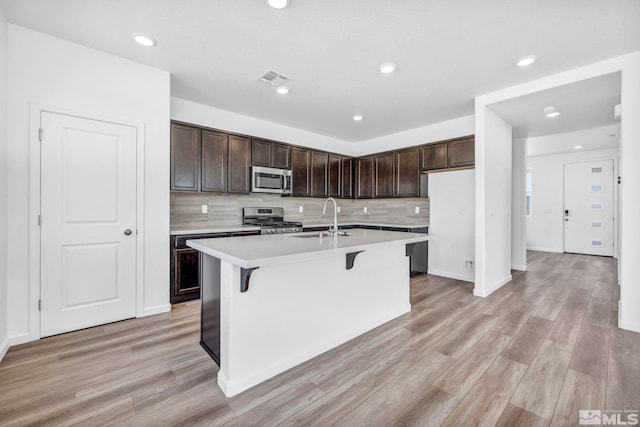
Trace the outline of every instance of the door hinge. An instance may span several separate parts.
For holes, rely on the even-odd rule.
[[[39,128],[39,141],[42,142],[43,138],[43,129],[41,128]]]
[[[38,300],[38,311],[41,311],[41,300]]]
[[[41,226],[42,222],[42,218],[40,214],[38,216],[38,226]]]

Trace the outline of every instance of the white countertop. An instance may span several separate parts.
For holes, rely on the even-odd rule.
[[[296,237],[303,235],[317,235],[317,232],[272,235],[244,236],[223,238],[188,240],[187,245],[206,254],[245,268],[253,268],[263,266],[297,262],[359,251],[365,251],[370,247],[385,245],[397,245],[427,241],[432,237],[428,234],[373,230],[354,229],[348,230],[349,236],[319,238],[315,236],[306,238]]]
[[[219,233],[229,232],[250,231],[260,230],[260,227],[255,226],[235,225],[222,225],[218,226],[208,226],[206,229],[201,226],[195,227],[183,227],[172,229],[170,231],[170,235],[185,235],[196,234]],[[339,226],[356,226],[360,225],[365,226],[391,227],[398,228],[422,228],[429,227],[429,225],[424,223],[418,224],[399,224],[385,223],[363,222],[354,222],[339,222]],[[314,224],[303,224],[303,228],[318,227],[329,227],[329,223],[318,223]]]

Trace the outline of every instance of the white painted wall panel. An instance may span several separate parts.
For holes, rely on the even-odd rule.
[[[7,79],[8,57],[7,49],[8,25],[2,9],[0,7],[0,361],[8,347],[8,328],[7,323],[8,319],[7,314],[8,307],[7,294],[7,264],[8,250],[7,235],[8,229],[7,170],[7,98]]]
[[[511,228],[512,239],[511,246],[511,268],[523,271],[527,269],[526,250],[526,173],[526,162],[527,140],[523,138],[513,140],[512,149],[512,196],[511,215],[512,219]]]
[[[436,237],[429,243],[429,274],[431,274],[473,282],[475,278],[474,269],[466,268],[465,261],[475,261],[475,170],[463,170],[429,174],[430,220],[429,233]]]

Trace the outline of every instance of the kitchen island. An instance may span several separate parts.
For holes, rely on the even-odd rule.
[[[415,233],[352,229],[347,236],[320,236],[318,232],[198,240],[188,241],[188,245],[202,253],[202,319],[201,344],[220,366],[217,382],[227,397],[235,395],[409,311],[409,257],[414,244],[429,240],[430,235]]]

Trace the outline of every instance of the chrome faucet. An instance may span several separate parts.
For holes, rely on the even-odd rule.
[[[328,234],[331,236],[337,236],[338,234],[338,226],[337,213],[338,207],[337,209],[337,204],[334,198],[330,197],[326,199],[323,207],[322,214],[326,214],[327,202],[332,201],[334,205],[334,215],[333,224],[329,226]]]

